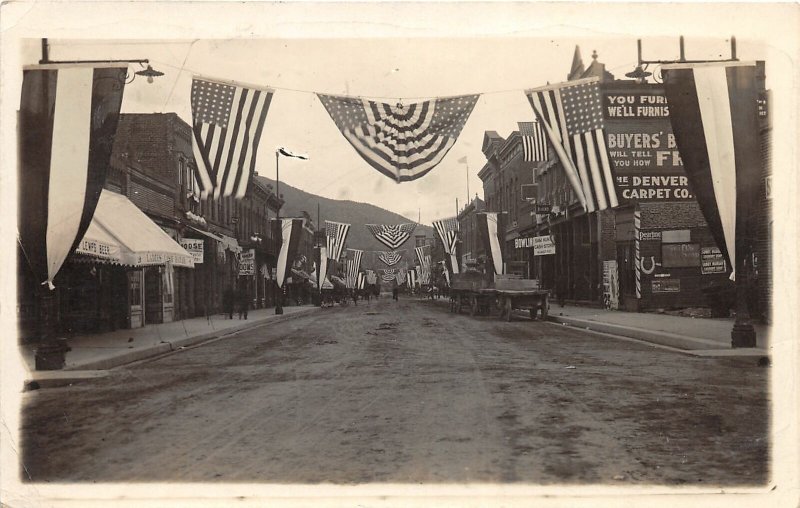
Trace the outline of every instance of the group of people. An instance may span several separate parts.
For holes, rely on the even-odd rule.
[[[233,319],[234,309],[238,312],[238,318],[247,320],[251,297],[246,284],[241,284],[236,292],[229,286],[223,293],[223,304],[224,312],[228,315],[229,319]]]

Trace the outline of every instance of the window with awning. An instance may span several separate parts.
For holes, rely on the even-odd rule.
[[[103,189],[97,207],[89,227],[75,251],[76,254],[93,258],[97,261],[135,267],[143,266],[166,265],[169,261],[173,266],[193,268],[194,264],[191,254],[183,248],[129,200],[125,196]]]

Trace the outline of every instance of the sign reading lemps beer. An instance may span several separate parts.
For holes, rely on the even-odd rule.
[[[603,87],[603,111],[605,123],[606,142],[618,192],[618,197],[621,203],[653,201],[682,201],[694,199],[688,184],[669,119],[669,107],[663,88],[656,85],[617,86]]]

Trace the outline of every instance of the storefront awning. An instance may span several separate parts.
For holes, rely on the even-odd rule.
[[[194,267],[193,257],[130,201],[126,197],[104,189],[101,194],[94,215],[87,231],[75,251],[76,253],[94,258],[99,261],[129,266],[142,266],[163,265],[170,261],[176,267]]]
[[[222,242],[226,249],[231,251],[235,253],[241,253],[243,249],[241,247],[236,239],[223,234],[224,235],[220,235],[221,239],[219,240]]]
[[[192,227],[188,227],[193,233],[197,233],[204,236],[214,240],[218,242],[223,242],[223,238],[217,235],[207,231]]]

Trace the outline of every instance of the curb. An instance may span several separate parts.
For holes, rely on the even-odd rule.
[[[744,348],[740,349],[726,348],[720,348],[720,343],[706,339],[689,337],[667,332],[656,332],[644,329],[581,319],[564,316],[557,316],[549,315],[547,320],[553,323],[568,325],[577,329],[600,333],[613,336],[636,340],[669,348],[679,352],[702,357],[717,357],[760,358],[769,356],[769,351],[757,348]]]
[[[182,347],[186,347],[198,344],[211,339],[223,337],[261,326],[279,323],[311,314],[317,311],[319,307],[312,307],[289,314],[285,314],[227,328],[173,340],[136,350],[122,353],[113,357],[71,365],[61,371],[106,370],[174,351]]]

